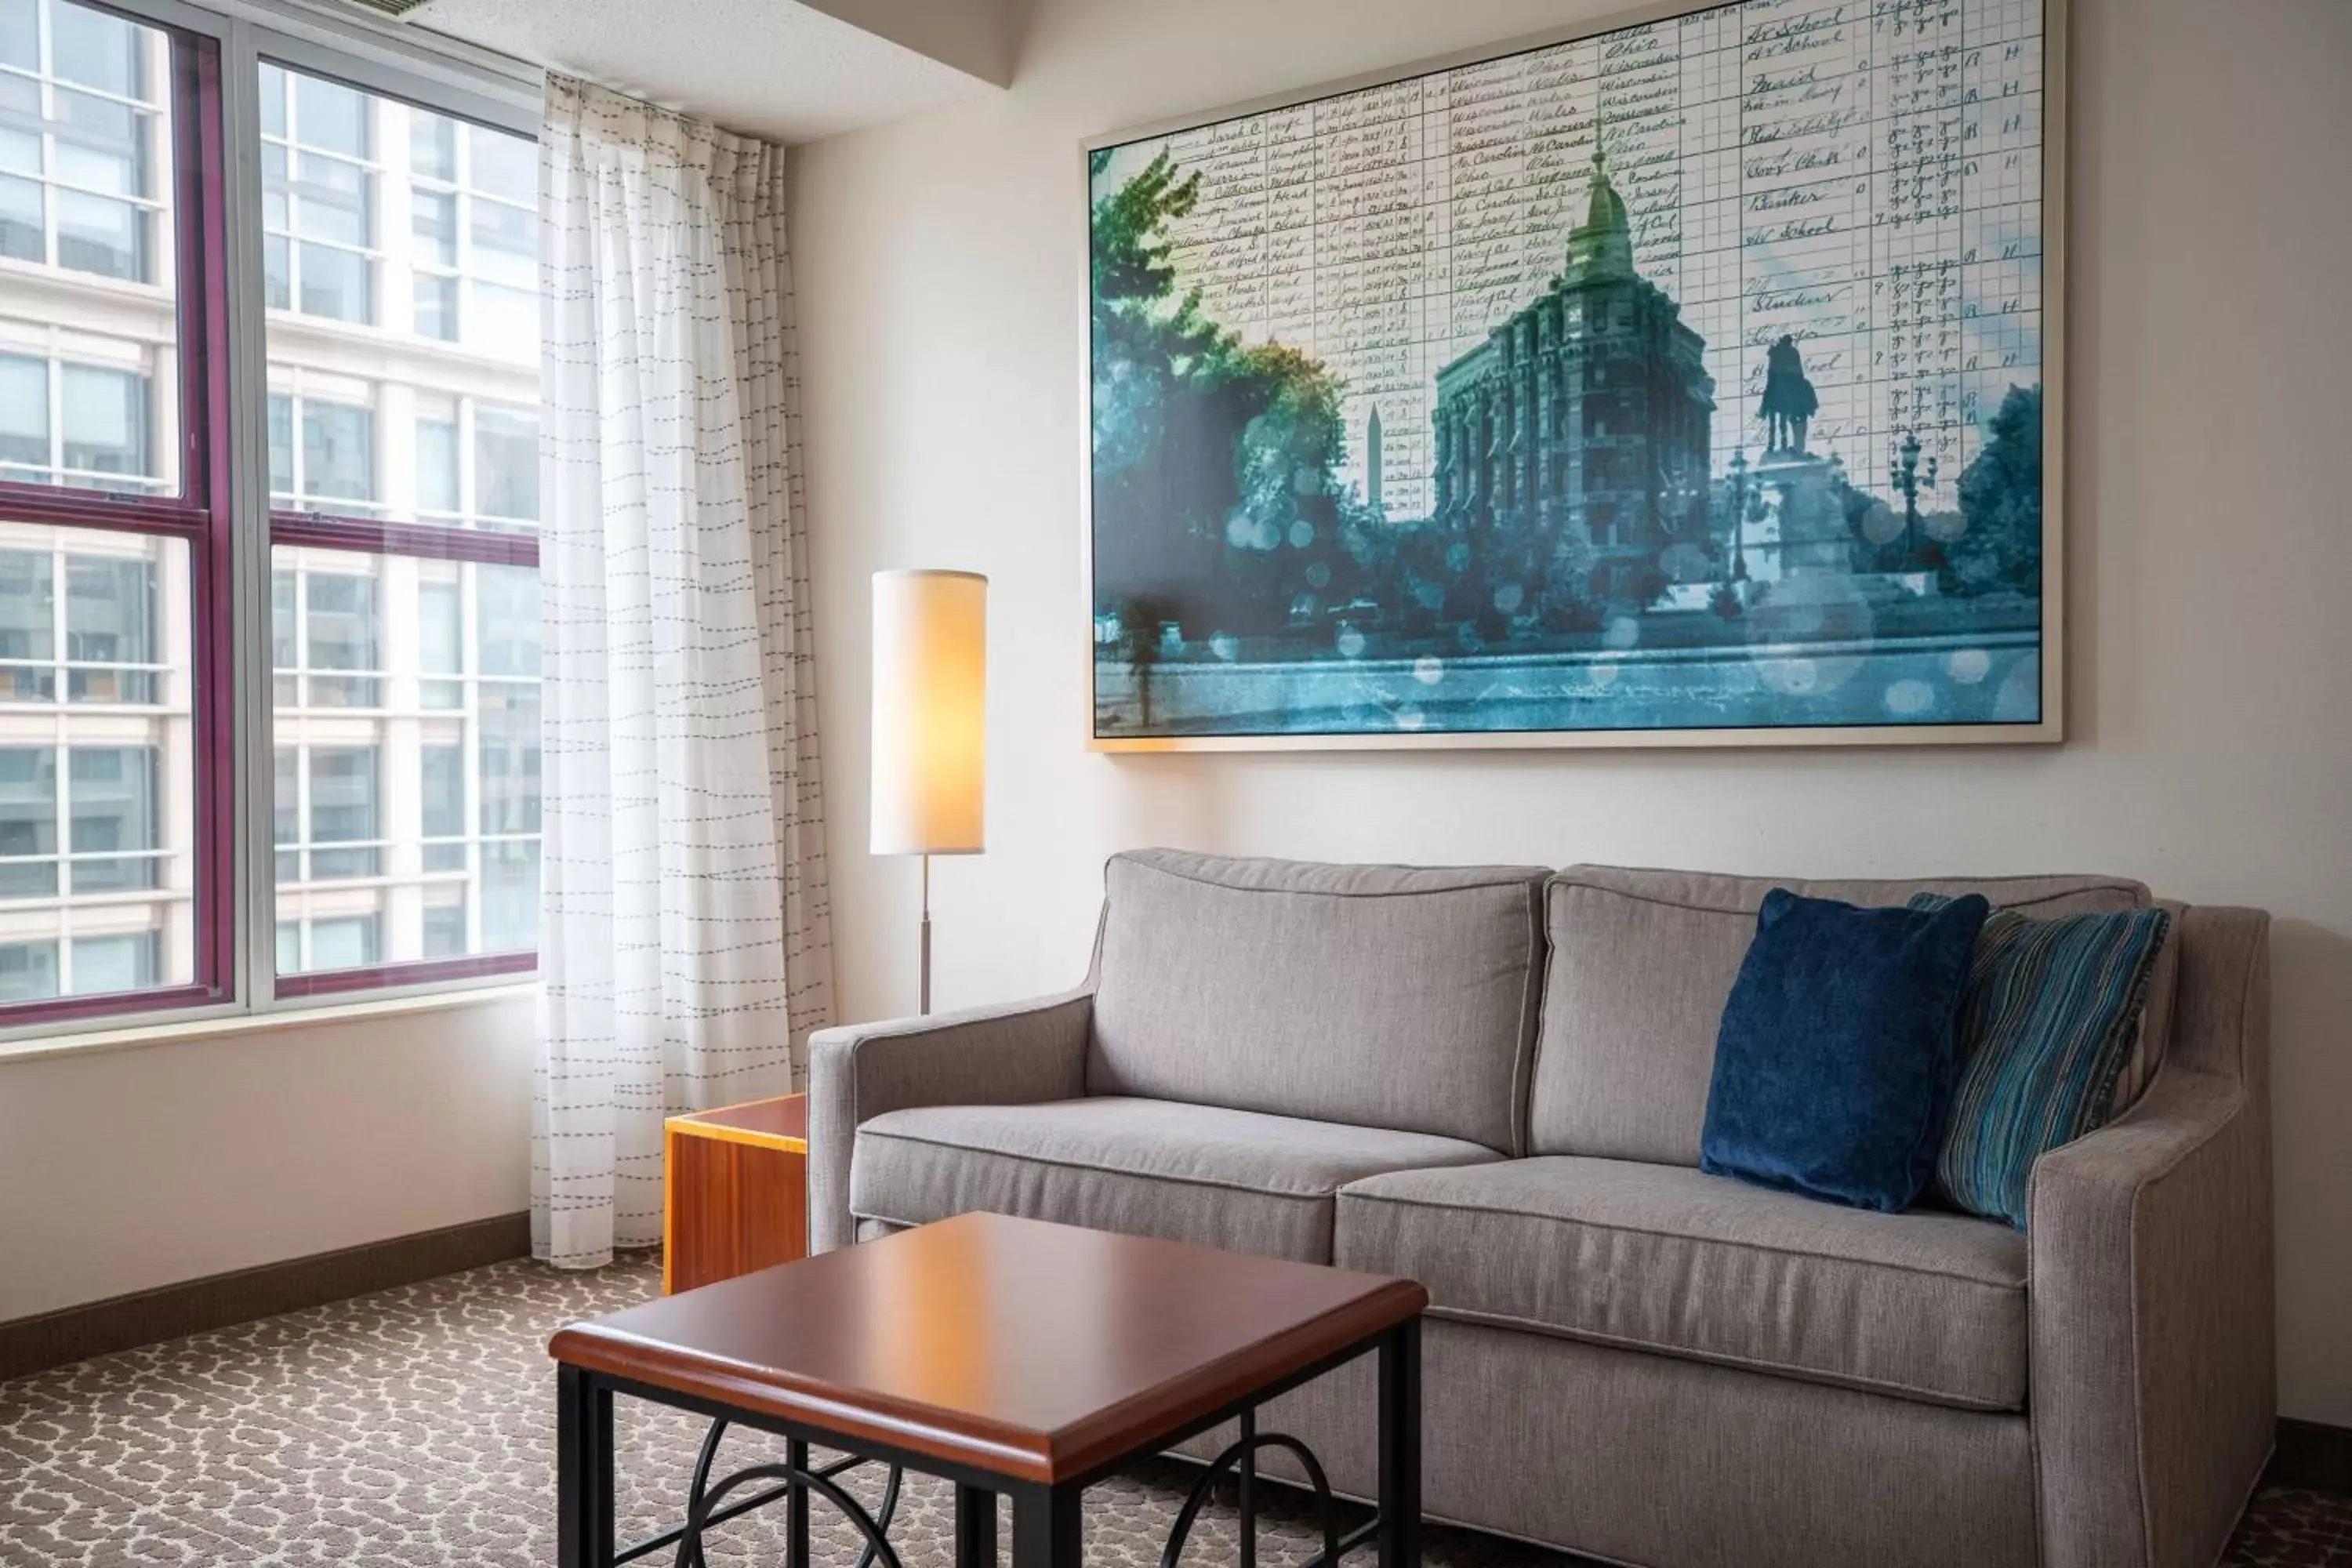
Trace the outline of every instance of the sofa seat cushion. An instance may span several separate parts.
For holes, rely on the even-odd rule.
[[[1334,1261],[1345,1268],[1413,1277],[1430,1290],[1435,1315],[1524,1329],[1853,1387],[1960,1408],[2019,1411],[2026,1403],[2028,1332],[2026,1237],[1998,1223],[1941,1212],[1878,1213],[1822,1204],[1676,1166],[1553,1155],[1471,1168],[1397,1172],[1354,1183],[1339,1192]]]
[[[888,1112],[858,1126],[850,1177],[850,1207],[859,1220],[919,1225],[977,1209],[1319,1263],[1331,1260],[1334,1194],[1350,1181],[1382,1172],[1496,1161],[1502,1157],[1480,1144],[1453,1139],[1145,1099],[1098,1097],[1039,1104],[912,1108]]]

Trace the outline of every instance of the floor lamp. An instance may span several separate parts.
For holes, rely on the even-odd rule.
[[[984,844],[986,577],[974,573],[940,570],[878,571],[873,579],[872,854],[921,856],[922,910],[919,942],[919,1011],[930,1013],[931,963],[929,858],[933,855],[981,853]]]

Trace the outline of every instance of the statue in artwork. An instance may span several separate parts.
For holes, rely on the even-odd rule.
[[[1758,415],[1766,424],[1768,454],[1804,455],[1808,423],[1819,407],[1818,395],[1803,371],[1801,355],[1792,336],[1784,334],[1768,351],[1767,377]]]

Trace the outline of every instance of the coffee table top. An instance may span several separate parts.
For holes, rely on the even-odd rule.
[[[566,1363],[1023,1480],[1052,1482],[1079,1475],[1422,1311],[1428,1294],[1413,1281],[987,1214],[971,1214],[698,1289],[562,1329],[551,1342],[550,1355]]]

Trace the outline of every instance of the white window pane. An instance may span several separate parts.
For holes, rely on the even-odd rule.
[[[25,984],[84,994],[185,985],[194,978],[196,919],[191,695],[190,559],[185,541],[82,527],[65,529],[0,520],[0,692],[10,707],[0,718],[0,915],[9,921],[8,941],[48,954]]]
[[[534,141],[474,125],[467,128],[472,169],[468,184],[473,189],[527,207],[535,206],[537,199],[538,150]]]
[[[472,249],[470,269],[475,276],[500,284],[523,289],[535,289],[537,279],[537,218],[530,209],[509,206],[499,203],[478,200],[474,203],[470,228]]]
[[[305,152],[299,157],[295,188],[297,231],[305,237],[362,247],[372,243],[373,180],[357,163]]]
[[[37,0],[0,0],[0,62],[30,71],[39,69],[39,55]]]
[[[537,410],[513,410],[481,407],[476,417],[475,474],[479,512],[492,519],[536,521],[539,516],[539,423]]]
[[[540,667],[541,630],[537,570],[526,567],[483,565],[477,570],[477,669],[487,675],[536,679]]]
[[[38,132],[29,128],[0,126],[0,170],[38,177],[43,173],[41,142]]]
[[[378,963],[528,949],[535,940],[539,836],[541,829],[537,574],[532,569],[303,547],[279,547],[272,593],[280,671],[312,692],[307,707],[283,681],[274,714],[278,931],[308,930],[294,956],[305,972],[352,964],[349,948],[322,953],[318,935],[325,920],[371,920]],[[325,680],[380,682],[385,700],[367,710],[322,705],[316,693]]]
[[[136,934],[79,938],[72,944],[72,994],[85,994],[128,992],[153,985],[157,933],[144,932]]]
[[[156,747],[71,747],[68,752],[71,803],[70,840],[73,854],[71,889],[76,895],[154,888],[163,862],[149,852],[163,848],[158,799],[161,757]]]
[[[46,361],[17,354],[0,354],[0,462],[46,468],[50,464],[49,435],[48,366]]]
[[[47,661],[54,658],[56,557],[49,550],[0,549],[0,660]]]
[[[45,197],[42,187],[32,180],[0,176],[0,254],[20,260],[41,262],[46,258]]]
[[[379,958],[378,917],[372,915],[322,920],[312,922],[310,930],[310,961],[308,966],[311,971],[359,968],[377,963]]]
[[[152,388],[177,381],[179,363],[167,238],[174,221],[166,114],[172,79],[169,42],[157,28],[68,0],[27,5],[0,4],[0,58],[47,78],[0,70],[0,257],[17,264],[0,270],[0,479],[166,496],[180,491],[177,400],[155,397]]]
[[[283,138],[288,132],[286,103],[289,88],[287,74],[281,68],[266,62],[259,67],[258,88],[261,129],[264,135]]]
[[[274,395],[268,399],[267,422],[269,480],[273,505],[292,505],[296,501],[293,446],[293,408],[291,397]]]
[[[457,179],[457,124],[451,119],[420,109],[409,109],[411,130],[411,167],[419,177],[452,183]]]
[[[271,307],[310,318],[299,324],[270,317],[267,334],[299,342],[272,358],[271,483],[279,505],[331,515],[513,531],[538,522],[539,291],[535,142],[386,98],[272,67],[262,86],[292,96],[288,143],[262,142],[265,181],[277,194],[264,220],[264,286]],[[383,329],[425,343],[457,345],[464,356],[388,350]],[[331,406],[367,409],[364,430],[341,415],[326,429],[310,410]],[[420,688],[417,700],[442,707],[444,691]]]
[[[16,942],[0,944],[0,1002],[19,1002],[46,999],[58,995],[57,945],[55,942]]]
[[[373,150],[373,107],[370,96],[350,88],[300,73],[289,73],[294,83],[295,136],[300,145],[363,158]]]
[[[67,441],[93,446],[129,447],[137,441],[140,420],[136,406],[142,400],[137,378],[110,368],[68,364],[64,369],[62,405]]]
[[[289,310],[292,306],[291,254],[289,244],[282,236],[267,236],[264,242],[265,305],[270,310]]]
[[[149,280],[145,216],[131,203],[67,189],[53,192],[58,221],[57,251],[60,268],[133,281]]]
[[[162,700],[163,673],[155,668],[160,657],[161,583],[154,561],[73,552],[65,556],[67,657],[77,667],[68,671],[68,700],[87,703],[154,704]]]
[[[418,337],[445,342],[457,341],[460,331],[458,303],[459,279],[420,272],[414,278],[414,310],[412,329]]]
[[[147,30],[117,16],[58,0],[52,0],[49,11],[54,73],[58,79],[129,98],[143,97],[141,37]]]
[[[147,434],[150,390],[144,377],[109,368],[68,363],[62,367],[63,467],[88,475],[121,476],[127,481],[154,478],[154,463]],[[146,486],[128,481],[123,489],[142,489]],[[91,479],[89,482],[105,484],[104,479]]]
[[[457,195],[426,188],[411,192],[411,216],[414,238],[413,254],[418,260],[446,267],[455,267],[457,262]]]
[[[19,744],[0,744],[0,908],[9,900],[52,898],[58,891],[57,748],[53,745]]]
[[[461,509],[461,477],[457,425],[446,420],[420,417],[415,427],[417,506],[422,511],[438,514],[454,514]]]
[[[138,159],[125,149],[89,146],[60,138],[57,149],[56,176],[64,182],[107,194],[129,197],[142,195]]]
[[[470,283],[470,300],[462,336],[467,345],[506,359],[536,364],[539,344],[539,303],[535,291],[507,288],[479,281]]]
[[[364,324],[373,321],[373,264],[360,253],[321,244],[303,243],[293,247],[299,269],[299,286],[296,295],[299,309],[303,314]]]

